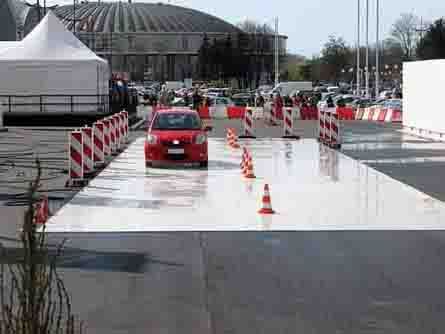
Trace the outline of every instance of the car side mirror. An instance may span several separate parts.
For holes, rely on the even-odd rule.
[[[203,130],[207,132],[209,132],[213,130],[213,128],[214,127],[207,125],[203,127]]]

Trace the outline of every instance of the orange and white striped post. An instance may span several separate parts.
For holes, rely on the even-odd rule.
[[[93,123],[93,151],[94,162],[95,166],[99,166],[104,164],[105,162],[104,145],[104,123],[100,121]]]
[[[91,127],[85,126],[85,127],[81,129],[83,138],[83,157],[84,174],[86,175],[94,173],[94,162],[93,139],[93,132]]]
[[[244,134],[239,138],[247,138],[254,139],[256,138],[254,134],[254,123],[253,110],[251,107],[247,106],[245,110],[244,117]]]
[[[84,172],[83,149],[83,139],[82,132],[78,130],[72,131],[69,135],[69,178],[68,183],[73,186],[75,183],[84,181]]]

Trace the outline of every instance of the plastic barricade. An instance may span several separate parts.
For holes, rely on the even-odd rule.
[[[230,107],[227,107],[227,115],[229,119],[244,119],[245,109],[245,107],[232,106],[228,106]]]
[[[337,114],[339,118],[339,120],[354,120],[355,118],[354,112],[353,108],[347,107],[338,107],[337,110]]]
[[[303,106],[300,111],[301,115],[301,119],[304,120],[309,120],[310,118],[310,110],[307,106]]]
[[[312,106],[308,108],[310,109],[310,111],[311,119],[314,120],[318,120],[318,111],[317,107],[313,106]]]
[[[382,109],[379,114],[377,120],[379,122],[383,122],[385,121],[388,110],[386,109]]]
[[[279,120],[283,120],[283,108],[274,107],[275,109],[274,108],[275,114],[275,118]]]
[[[198,112],[202,120],[203,119],[210,119],[210,115],[209,108],[206,106],[201,106],[200,108],[199,106]]]
[[[392,114],[391,121],[391,122],[396,123],[402,123],[403,118],[402,117],[402,111],[398,110],[394,110]]]

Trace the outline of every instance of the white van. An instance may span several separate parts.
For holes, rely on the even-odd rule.
[[[277,85],[272,91],[272,94],[275,94],[279,92],[281,96],[290,96],[293,92],[298,91],[312,91],[313,89],[312,82],[308,81],[295,81],[293,82],[282,82]]]
[[[185,86],[184,82],[180,81],[167,81],[165,84],[165,86],[167,90],[171,90],[175,91],[180,89],[184,87],[186,87]]]

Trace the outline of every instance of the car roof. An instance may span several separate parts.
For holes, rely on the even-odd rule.
[[[184,107],[172,107],[170,108],[157,110],[158,113],[174,113],[191,114],[198,114],[197,111]]]

